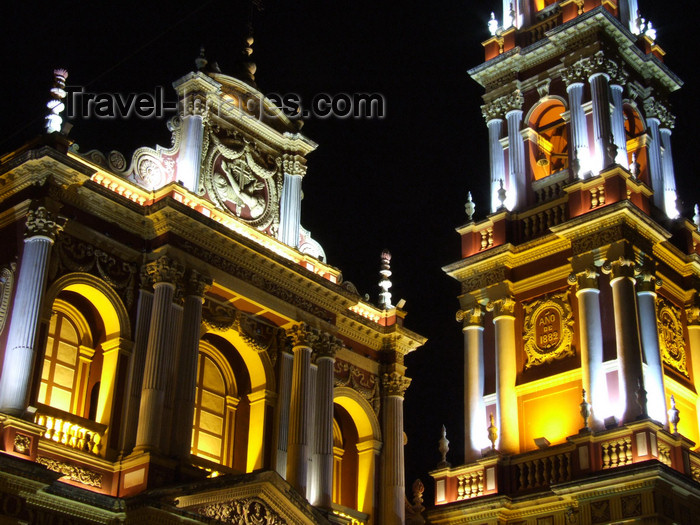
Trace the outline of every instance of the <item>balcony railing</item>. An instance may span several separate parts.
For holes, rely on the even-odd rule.
[[[45,429],[44,438],[66,446],[70,448],[99,456],[103,443],[103,438],[107,429],[107,426],[63,411],[46,405],[39,405],[35,414],[34,422]]]

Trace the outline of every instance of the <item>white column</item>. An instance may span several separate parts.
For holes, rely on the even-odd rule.
[[[383,525],[405,525],[405,487],[403,406],[404,394],[410,383],[410,379],[397,372],[392,372],[382,375],[382,429],[384,441],[382,455],[381,497],[380,518],[377,522]]]
[[[172,434],[172,453],[182,459],[188,458],[190,453],[196,388],[197,370],[202,313],[203,295],[212,281],[195,270],[191,270],[186,284],[183,314],[183,323],[177,367],[175,403],[176,410],[173,415]]]
[[[287,470],[287,458],[290,414],[290,405],[292,382],[292,375],[293,355],[285,351],[281,351],[278,358],[279,374],[279,385],[277,409],[277,442],[275,460],[276,470],[281,477],[286,478]]]
[[[166,373],[168,362],[167,353],[169,334],[174,328],[172,324],[172,305],[175,289],[175,283],[182,274],[182,268],[176,263],[166,257],[162,257],[157,260],[147,264],[147,270],[154,283],[153,303],[144,369],[135,451],[157,451],[160,441],[166,383]]]
[[[676,186],[671,145],[671,129],[667,127],[662,127],[659,132],[663,151],[661,155],[662,161],[664,196],[664,203],[666,214],[671,218],[675,218],[679,216],[676,203],[677,199]]]
[[[578,303],[581,362],[582,384],[587,394],[587,400],[593,409],[589,421],[589,426],[595,429],[602,428],[603,419],[610,415],[608,408],[607,387],[603,367],[603,343],[598,281],[598,275],[594,268],[570,276],[570,282],[578,284],[576,295]]]
[[[318,477],[319,473],[319,465],[316,448],[318,439],[318,432],[316,410],[318,402],[317,397],[317,385],[318,367],[317,363],[313,362],[314,354],[312,354],[312,361],[310,369],[309,400],[309,424],[313,430],[309,435],[309,453],[307,469],[306,496],[309,502],[314,502],[318,501],[319,491]]]
[[[652,117],[647,119],[647,127],[651,140],[648,147],[649,167],[652,188],[654,192],[654,205],[660,209],[665,211],[665,188],[662,165],[660,145],[661,141],[660,137],[659,128],[660,122],[658,118]]]
[[[506,181],[504,170],[504,152],[500,141],[502,130],[503,120],[499,118],[489,119],[487,123],[489,138],[490,166],[491,178],[491,212],[494,213],[498,210],[500,203],[498,199],[498,192],[501,180]]]
[[[595,156],[596,164],[594,167],[596,174],[611,165],[614,161],[611,154],[610,148],[612,136],[611,128],[610,105],[609,86],[608,88],[609,77],[606,73],[596,72],[589,77],[589,82],[591,87],[593,107],[593,118],[595,149]]]
[[[180,357],[180,344],[183,320],[183,307],[180,301],[181,290],[177,284],[173,303],[171,307],[170,321],[172,329],[168,331],[164,346],[165,362],[164,370],[165,384],[162,410],[159,449],[164,455],[173,455],[172,444],[173,422],[176,390],[180,385],[176,385],[177,363]]]
[[[509,176],[506,200],[506,207],[511,210],[521,204],[524,197],[525,175],[525,158],[524,143],[520,131],[523,111],[519,109],[509,111],[506,115],[508,128],[509,148]]]
[[[330,337],[325,337],[318,349],[317,363],[318,367],[316,395],[316,420],[315,429],[316,439],[315,446],[317,486],[317,493],[316,500],[311,503],[328,509],[332,502],[333,480],[333,407],[334,375],[335,354],[340,342]]]
[[[21,415],[27,407],[33,366],[36,359],[36,340],[40,311],[46,280],[46,272],[51,250],[55,237],[62,228],[55,220],[54,215],[42,206],[29,211],[27,216],[24,246],[21,258],[6,347],[2,373],[0,377],[0,411],[10,414]]]
[[[623,87],[616,83],[610,85],[613,106],[612,117],[612,130],[614,143],[617,148],[617,154],[614,162],[626,169],[629,164],[626,143],[626,134],[624,124],[623,101]]]
[[[515,454],[519,452],[519,422],[517,396],[515,391],[517,371],[516,366],[516,351],[515,318],[514,312],[515,302],[512,298],[505,298],[490,302],[487,308],[493,312],[493,320],[495,327],[496,362],[497,384],[497,398],[499,417],[499,450],[506,453]]]
[[[667,417],[663,379],[663,370],[661,360],[657,326],[656,303],[656,296],[655,287],[657,283],[652,271],[644,271],[637,276],[637,295],[639,322],[642,349],[646,364],[646,372],[644,376],[644,382],[647,393],[649,417],[666,425]]]
[[[198,192],[204,129],[202,114],[203,110],[199,110],[199,106],[195,106],[199,111],[184,115],[182,121],[181,142],[177,162],[177,178],[188,190],[194,193]],[[201,105],[203,102],[197,102]]]
[[[135,442],[139,409],[147,347],[150,321],[152,312],[153,296],[152,292],[143,288],[143,286],[150,286],[148,277],[144,274],[142,278],[142,287],[139,291],[136,319],[135,336],[128,385],[129,396],[127,400],[126,417],[124,432],[124,443],[123,452],[127,452],[133,449]]]
[[[586,122],[586,117],[582,106],[584,85],[583,82],[572,82],[567,87],[570,110],[571,123],[570,125],[573,148],[578,165],[578,178],[584,178],[590,175],[591,166],[588,139],[588,134]]]
[[[484,372],[483,321],[484,313],[482,308],[478,305],[471,309],[458,312],[458,320],[461,316],[463,321],[464,347],[464,378],[465,436],[465,453],[467,462],[481,457],[481,450],[486,447],[488,443],[485,408],[483,400],[484,382]]]
[[[624,423],[633,421],[645,411],[647,407],[640,407],[638,400],[639,382],[643,380],[642,360],[635,289],[634,270],[634,261],[621,257],[616,260],[605,263],[603,270],[610,275],[610,284],[612,288],[617,353],[620,366],[619,380],[620,388],[620,397],[624,407],[623,418]]]
[[[302,194],[302,179],[306,170],[303,157],[297,155],[285,154],[283,160],[284,177],[280,203],[280,222],[278,236],[279,240],[292,247],[297,247],[299,243],[301,206]]]
[[[312,398],[310,389],[311,385],[311,360],[312,350],[311,346],[317,337],[307,325],[300,324],[290,329],[289,334],[293,341],[293,365],[288,446],[287,480],[303,497],[307,497],[308,462],[311,451],[310,446],[312,429],[311,424],[311,418]]]

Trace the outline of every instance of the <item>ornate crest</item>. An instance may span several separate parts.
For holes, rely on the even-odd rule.
[[[252,144],[235,131],[231,131],[222,138],[214,130],[210,130],[209,135],[212,147],[208,154],[205,173],[202,178],[202,187],[200,191],[219,208],[228,212],[262,231],[270,229],[274,230],[279,220],[279,196],[282,178],[279,168],[280,159],[276,159],[271,155],[264,155]]]
[[[524,343],[524,348],[527,358],[525,369],[552,362],[553,360],[573,356],[575,352],[571,344],[573,337],[573,319],[571,309],[568,300],[568,291],[556,295],[528,303],[523,305],[525,315],[523,339]]]
[[[686,361],[686,356],[685,343],[683,335],[683,328],[680,319],[680,310],[663,299],[657,300],[657,327],[660,349],[663,362],[675,370],[689,378]]]

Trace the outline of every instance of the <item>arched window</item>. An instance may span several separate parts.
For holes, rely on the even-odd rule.
[[[336,484],[334,488],[334,502],[343,506],[355,509],[357,505],[358,461],[358,434],[352,418],[344,408],[335,403],[334,408],[334,428],[337,428],[340,434],[339,439],[341,447],[336,452],[336,457],[340,460],[335,464],[339,468],[334,477]]]
[[[225,440],[226,408],[226,396],[227,390],[223,375],[216,363],[207,355],[200,353],[198,360],[197,385],[194,409],[194,418],[192,438],[192,454],[219,463],[223,463],[223,457]]]
[[[536,107],[532,112],[528,122],[531,131],[529,152],[531,171],[535,181],[569,168],[569,146],[567,125],[562,116],[566,109],[561,101],[554,99],[545,102]]]
[[[53,306],[42,367],[37,402],[82,417],[87,417],[90,411],[90,393],[87,388],[90,375],[90,366],[95,353],[93,346],[91,330],[87,321],[80,311],[68,302],[57,298]]]
[[[555,3],[556,3],[557,0],[534,0],[535,10],[536,11],[540,11],[549,6]]]

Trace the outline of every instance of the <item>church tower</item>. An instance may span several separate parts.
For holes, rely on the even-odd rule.
[[[451,523],[477,516],[480,523],[536,523],[605,523],[618,520],[670,519],[689,524],[700,509],[700,475],[698,397],[700,390],[700,275],[697,224],[679,217],[671,143],[674,118],[668,107],[668,95],[681,87],[681,80],[665,66],[653,25],[642,17],[635,0],[504,0],[501,18],[491,15],[484,62],[468,72],[485,90],[482,109],[488,131],[490,163],[489,212],[485,219],[473,220],[475,206],[470,197],[466,206],[469,222],[460,228],[462,259],[443,269],[461,284],[458,317],[464,336],[465,465],[453,468],[442,465],[434,473],[437,506],[431,516],[432,523]]]

